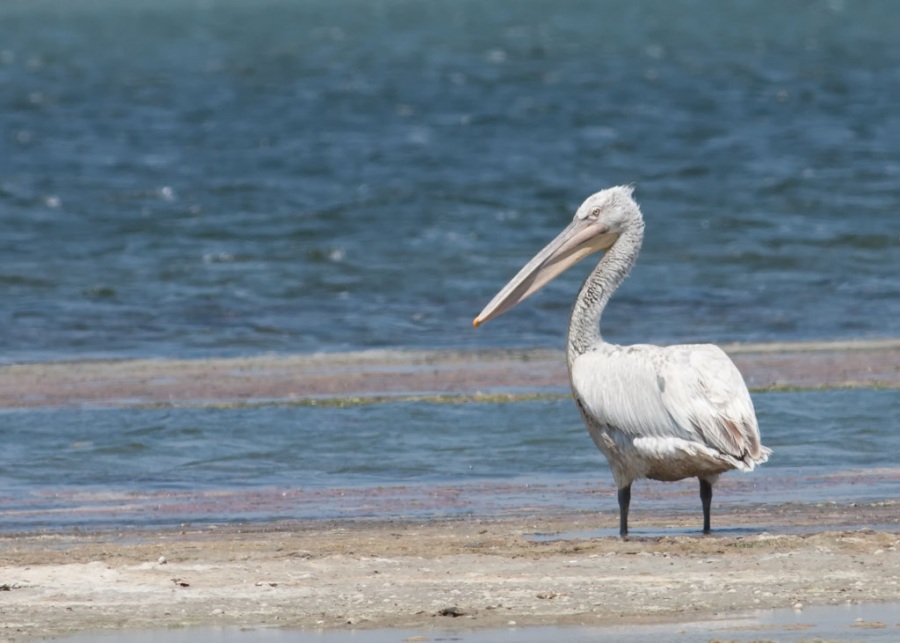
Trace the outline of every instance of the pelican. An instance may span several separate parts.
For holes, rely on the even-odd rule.
[[[632,482],[644,478],[669,482],[697,476],[703,513],[703,533],[710,533],[710,514],[713,486],[721,473],[733,469],[748,471],[767,460],[772,450],[762,446],[752,401],[740,372],[720,347],[708,344],[661,346],[642,344],[622,347],[602,340],[599,323],[606,304],[634,265],[643,241],[644,222],[631,186],[616,186],[593,194],[578,209],[571,224],[527,263],[513,279],[500,290],[473,322],[475,327],[506,312],[580,260],[599,250],[605,253],[583,284],[575,301],[569,322],[566,349],[567,364],[574,399],[594,443],[608,460],[618,492],[621,537],[627,537]]]

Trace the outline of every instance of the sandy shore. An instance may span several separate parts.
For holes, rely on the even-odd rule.
[[[696,516],[644,515],[633,522],[638,536],[624,542],[614,537],[591,538],[583,535],[614,520],[612,513],[434,521],[425,523],[364,521],[288,523],[126,532],[2,535],[0,542],[0,639],[20,641],[87,631],[215,625],[317,629],[391,627],[442,628],[588,624],[592,625],[700,620],[756,609],[900,600],[900,512],[895,502],[864,505],[790,505],[723,511],[716,516],[721,532],[708,537],[694,534]],[[859,530],[858,524],[883,525],[875,530]],[[770,526],[767,533],[753,527],[761,522]]]

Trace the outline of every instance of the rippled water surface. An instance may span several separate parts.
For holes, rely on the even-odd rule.
[[[575,475],[609,477],[605,460],[592,443],[571,399],[503,404],[489,403],[436,404],[415,402],[373,404],[346,408],[269,407],[245,409],[81,410],[10,412],[0,414],[0,429],[10,442],[0,456],[0,469],[7,484],[134,485],[137,489],[227,485],[325,487],[341,484],[373,484],[498,479]],[[883,431],[883,419],[900,415],[900,396],[894,391],[845,390],[808,393],[768,393],[755,396],[764,443],[776,452],[764,469],[783,467],[793,471],[833,463],[835,469],[896,466],[900,435]]]
[[[608,466],[591,441],[571,400],[491,404],[390,403],[343,408],[267,407],[249,409],[81,410],[10,412],[0,414],[0,431],[8,440],[0,455],[0,513],[7,528],[90,522],[161,523],[267,517],[300,518],[427,515],[504,510],[514,505],[610,509],[614,494]],[[897,432],[886,430],[884,419],[900,414],[900,398],[895,391],[844,391],[769,393],[755,397],[764,440],[775,452],[767,465],[753,473],[725,475],[721,494],[724,502],[867,501],[893,497],[899,483],[896,455],[900,446]],[[697,508],[695,483],[671,484],[639,483],[641,508]],[[237,495],[215,499],[221,489]]]
[[[132,0],[35,1],[0,3],[0,302],[0,361],[114,356],[189,356],[405,347],[560,346],[566,315],[586,265],[483,331],[472,333],[469,322],[501,285],[565,224],[583,197],[604,186],[633,181],[647,218],[647,239],[640,263],[605,317],[606,334],[618,341],[809,339],[900,335],[900,232],[896,207],[900,198],[900,16],[891,3],[626,1],[306,0]]]

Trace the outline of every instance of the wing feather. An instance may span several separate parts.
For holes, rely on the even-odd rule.
[[[691,425],[707,445],[741,460],[759,461],[763,456],[755,413],[750,395],[742,376],[728,356],[715,345],[671,347],[661,368],[662,377],[670,382],[662,396],[666,407],[678,425]]]
[[[615,428],[634,438],[675,438],[697,442],[740,460],[763,462],[770,451],[761,446],[753,405],[742,376],[724,352],[714,345],[687,345],[664,347],[641,345],[626,347],[605,345],[578,357],[572,365],[572,383],[577,395],[588,412],[599,422]]]
[[[698,437],[689,425],[679,425],[666,408],[660,388],[661,384],[652,349],[657,347],[639,345],[627,347],[604,345],[598,349],[580,355],[572,365],[572,384],[576,394],[586,409],[598,422],[615,428],[634,438],[645,437],[677,437],[693,441]]]

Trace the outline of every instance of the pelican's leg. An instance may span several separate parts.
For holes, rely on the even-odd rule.
[[[626,486],[618,489],[618,501],[620,512],[620,536],[624,538],[628,533],[627,525],[629,508],[631,496],[631,483]]]
[[[700,495],[703,511],[703,534],[710,534],[710,514],[712,495],[713,492],[712,483],[700,477],[699,481],[700,487]]]

